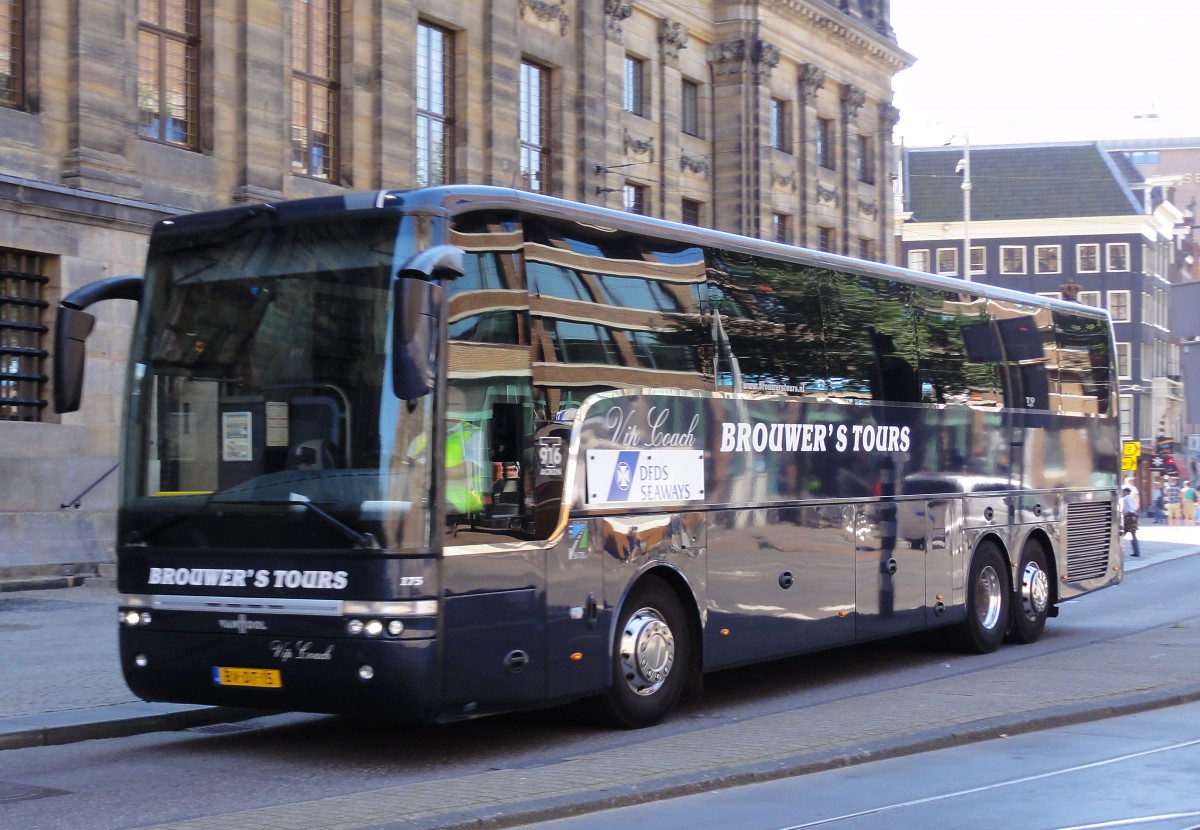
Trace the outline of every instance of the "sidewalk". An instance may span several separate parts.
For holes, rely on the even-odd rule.
[[[504,769],[259,810],[168,825],[179,830],[235,826],[243,828],[371,827],[436,828],[495,826],[766,779],[1058,725],[1101,718],[1200,699],[1200,617],[1082,649],[1053,653],[973,673],[653,739],[633,746],[586,754],[546,768]],[[0,649],[6,669],[0,676],[0,749],[71,742],[248,717],[261,713],[136,702],[119,677],[116,655],[115,591],[106,585],[70,589],[0,593]],[[1142,558],[1126,560],[1131,571],[1200,552],[1200,529],[1150,525],[1140,533]]]

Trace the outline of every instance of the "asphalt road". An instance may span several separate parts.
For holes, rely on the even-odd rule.
[[[521,826],[521,830],[606,830],[616,827],[652,827],[658,830],[806,830],[926,830],[931,827],[1002,827],[1032,830],[1076,830],[1125,827],[1185,830],[1200,827],[1200,704],[1195,703],[806,775]]]
[[[215,828],[395,827],[416,828],[510,825],[521,817],[558,815],[672,793],[696,791],[794,772],[822,769],[996,734],[999,722],[979,721],[980,704],[1013,714],[1014,735],[1024,724],[1047,725],[1080,713],[1069,705],[1116,678],[1131,659],[1146,661],[1124,702],[1163,685],[1192,665],[1200,622],[1200,601],[1188,587],[1200,583],[1200,557],[1192,556],[1133,570],[1123,585],[1067,604],[1037,645],[1006,647],[985,657],[950,654],[919,638],[835,651],[711,675],[704,698],[685,702],[677,716],[657,727],[633,733],[592,726],[574,707],[441,726],[405,727],[348,718],[288,714],[172,732],[0,752],[0,825],[33,830],[159,826],[191,830]],[[804,738],[805,755],[796,756],[796,737]]]

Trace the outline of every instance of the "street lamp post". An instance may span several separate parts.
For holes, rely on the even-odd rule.
[[[965,281],[971,281],[971,245],[970,230],[971,208],[971,193],[972,187],[970,161],[970,149],[969,136],[964,136],[964,155],[961,162],[963,179],[961,186],[963,197],[963,260],[964,264],[963,274]]]

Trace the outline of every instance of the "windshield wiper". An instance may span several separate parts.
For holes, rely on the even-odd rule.
[[[215,504],[221,504],[245,506],[294,506],[303,507],[315,514],[332,526],[345,537],[354,543],[354,549],[381,549],[376,537],[368,532],[359,532],[330,514],[314,503],[305,499],[272,499],[250,500],[216,499],[214,495],[205,501],[205,507]],[[169,517],[149,527],[131,532],[127,541],[130,546],[145,546],[147,538],[167,528],[187,519],[194,518],[195,514],[182,514]]]
[[[374,535],[368,532],[359,532],[327,512],[311,501],[302,498],[247,500],[230,500],[211,498],[207,504],[222,504],[260,506],[297,506],[305,508],[318,516],[336,529],[344,536],[354,542],[354,549],[380,549],[380,545]]]

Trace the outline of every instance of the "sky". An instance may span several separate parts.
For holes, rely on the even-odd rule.
[[[912,147],[962,143],[968,135],[971,145],[1117,139],[1200,137],[1200,0],[891,0],[891,20],[899,46],[917,59],[915,65],[894,76],[894,102],[901,112],[895,140]]]

